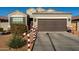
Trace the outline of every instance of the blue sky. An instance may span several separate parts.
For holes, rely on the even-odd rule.
[[[28,8],[29,8],[31,7],[0,7],[0,16],[6,16],[10,13],[16,10],[18,10],[25,13]],[[72,14],[72,16],[79,16],[79,7],[42,7],[46,9],[52,8],[53,9],[54,9],[58,11],[67,12],[71,12]],[[31,8],[36,8],[37,7],[33,7]]]

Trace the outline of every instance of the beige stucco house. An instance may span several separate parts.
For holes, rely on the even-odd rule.
[[[5,17],[1,16],[0,19],[0,28],[4,28],[2,29],[5,30],[5,31],[9,29],[9,26],[8,17]]]
[[[30,17],[33,18],[33,26],[38,26],[39,31],[66,31],[68,26],[69,28],[71,25],[71,17],[72,17],[71,13],[67,13],[54,10],[51,9],[45,10],[41,8],[38,8],[38,10],[37,8],[35,12],[35,9],[30,9],[26,12],[29,13]]]
[[[9,14],[8,15],[8,20],[7,25],[5,22],[5,25],[1,25],[1,24],[0,22],[0,26],[3,26],[4,29],[8,30],[8,28],[12,27],[9,25],[14,24],[26,24],[24,25],[28,26],[28,22],[33,24],[30,26],[32,27],[33,26],[37,26],[40,32],[41,31],[66,31],[69,26],[70,28],[71,24],[71,17],[72,17],[71,13],[69,13],[58,11],[51,9],[46,10],[42,8],[38,8],[34,9],[35,8],[29,8],[26,12],[26,13],[21,12],[19,11],[15,11]],[[28,16],[29,14],[29,18]]]

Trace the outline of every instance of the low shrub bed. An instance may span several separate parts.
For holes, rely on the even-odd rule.
[[[27,44],[27,40],[25,40],[18,36],[15,36],[13,37],[9,40],[8,45],[9,49],[11,49],[12,48],[18,50],[16,49],[21,48]]]

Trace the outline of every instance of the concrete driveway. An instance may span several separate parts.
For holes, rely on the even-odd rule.
[[[34,51],[79,51],[79,37],[76,36],[70,33],[64,32],[39,32],[37,35],[37,40],[36,38],[35,44],[33,50]]]
[[[36,51],[49,51],[53,50],[53,48],[47,35],[45,34],[47,33],[39,33],[38,32],[37,37],[33,50]]]

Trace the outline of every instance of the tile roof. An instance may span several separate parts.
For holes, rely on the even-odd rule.
[[[27,14],[24,13],[19,11],[20,10],[17,10],[13,12],[8,15],[22,15],[26,16]]]
[[[79,21],[79,16],[73,16],[72,19],[72,21]]]
[[[0,22],[8,22],[8,17],[2,16],[0,16]]]
[[[1,16],[0,15],[0,19],[2,19],[7,20],[8,18],[9,17]]]

